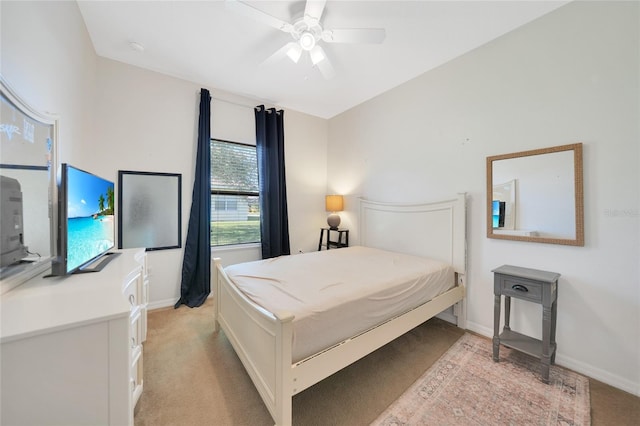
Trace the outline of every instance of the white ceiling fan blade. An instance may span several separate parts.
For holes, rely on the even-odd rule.
[[[289,42],[279,49],[260,64],[260,67],[270,66],[278,62],[286,57],[288,57],[295,62],[298,61],[291,57],[289,52],[296,51],[296,47],[300,47],[297,43],[293,42]],[[300,48],[299,50],[300,53],[297,56],[298,60],[300,58],[301,50]]]
[[[323,77],[328,80],[334,78],[336,73],[329,59],[324,51],[320,46],[316,46],[315,50],[324,57],[318,61],[315,65],[319,70]]]
[[[293,30],[293,26],[291,24],[242,2],[237,0],[225,0],[225,4],[227,8],[241,14],[275,28],[287,33],[289,33]]]
[[[378,44],[383,42],[386,36],[385,28],[367,28],[365,29],[336,29],[323,31],[322,38],[325,42],[332,43],[367,43]]]
[[[319,22],[321,18],[326,4],[326,0],[307,0],[304,13],[304,18],[308,25],[313,25]]]

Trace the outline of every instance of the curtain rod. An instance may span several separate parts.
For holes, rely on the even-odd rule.
[[[253,108],[257,111],[261,111],[259,110],[264,109],[266,113],[270,114],[271,112],[272,114],[272,110],[278,115],[279,115],[284,111],[282,110],[276,110],[276,108],[267,108],[263,105],[259,105]]]
[[[264,108],[267,113],[271,113],[270,109],[274,109],[275,111],[275,107],[273,108],[267,108],[263,106],[265,105],[251,105],[244,103],[235,102],[224,99],[211,96],[211,99],[214,100],[234,105],[250,109],[258,110],[262,107]],[[281,110],[276,110],[276,113],[279,114],[283,111]]]
[[[251,105],[243,103],[235,102],[224,99],[219,98],[212,96],[212,99],[217,101],[224,102],[230,104],[247,108],[252,109],[256,106],[252,105]]]

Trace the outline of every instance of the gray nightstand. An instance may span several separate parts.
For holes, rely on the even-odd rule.
[[[542,379],[545,383],[549,383],[549,366],[554,363],[557,345],[555,340],[557,309],[557,288],[559,273],[550,272],[508,265],[504,265],[493,270],[494,276],[494,326],[493,349],[493,361],[499,361],[499,348],[500,344],[516,349],[540,359],[542,364]],[[542,325],[542,340],[535,339],[516,332],[510,329],[510,313],[511,297],[541,304],[543,308]],[[499,334],[502,295],[505,295],[505,323],[503,332]]]

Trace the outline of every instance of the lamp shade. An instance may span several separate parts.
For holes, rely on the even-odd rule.
[[[343,202],[343,196],[341,195],[327,195],[325,199],[325,201],[326,211],[333,212],[342,211],[344,203]]]

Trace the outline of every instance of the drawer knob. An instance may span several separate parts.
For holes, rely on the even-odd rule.
[[[518,284],[516,284],[512,286],[512,289],[517,291],[524,292],[528,292],[528,288],[526,286]]]

